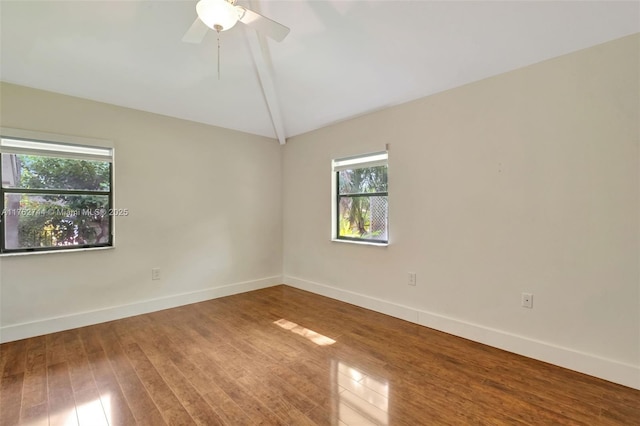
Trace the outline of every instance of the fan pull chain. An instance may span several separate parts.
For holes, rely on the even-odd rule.
[[[217,34],[217,66],[218,80],[220,80],[220,32],[223,28],[219,25],[214,25],[214,29],[216,30]]]

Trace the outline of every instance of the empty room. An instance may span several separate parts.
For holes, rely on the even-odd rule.
[[[554,425],[640,425],[640,1],[410,1],[350,0],[0,1],[0,220],[0,425],[314,425],[355,426],[503,424]]]

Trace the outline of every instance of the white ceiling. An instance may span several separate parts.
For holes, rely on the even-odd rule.
[[[253,9],[292,28],[288,37],[281,43],[267,41],[275,93],[285,137],[293,136],[362,114],[418,98],[640,31],[640,2],[586,1],[506,1],[343,1],[265,0],[252,2]],[[195,18],[195,1],[7,1],[0,1],[1,80],[9,82],[271,137],[277,137],[248,40],[256,35],[241,24],[221,34],[221,80],[216,79],[216,35],[211,31],[200,45],[185,44],[180,40]]]

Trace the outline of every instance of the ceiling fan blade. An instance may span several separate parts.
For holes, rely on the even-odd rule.
[[[287,36],[290,30],[289,28],[258,13],[240,6],[236,6],[240,11],[240,16],[239,21],[248,26],[254,29],[262,34],[280,42]]]
[[[190,27],[185,34],[182,39],[183,42],[197,44],[201,43],[204,37],[207,33],[209,29],[199,18],[196,18],[194,22]]]

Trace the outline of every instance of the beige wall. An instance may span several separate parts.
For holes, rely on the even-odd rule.
[[[639,166],[639,35],[635,35],[292,138],[284,149],[284,266],[285,282],[498,346],[634,386],[640,387]],[[330,159],[381,150],[390,142],[389,159],[390,245],[385,248],[330,242]],[[534,309],[520,307],[520,292],[534,293]],[[417,287],[407,286],[408,271],[417,272]]]
[[[1,84],[1,126],[35,131],[111,140],[115,148],[115,207],[129,209],[130,216],[116,218],[115,250],[0,257],[0,321],[3,340],[41,332],[157,309],[281,282],[282,257],[281,240],[281,156],[279,144],[274,140],[171,118],[7,84]],[[151,281],[151,270],[154,266],[161,268],[161,281]]]

